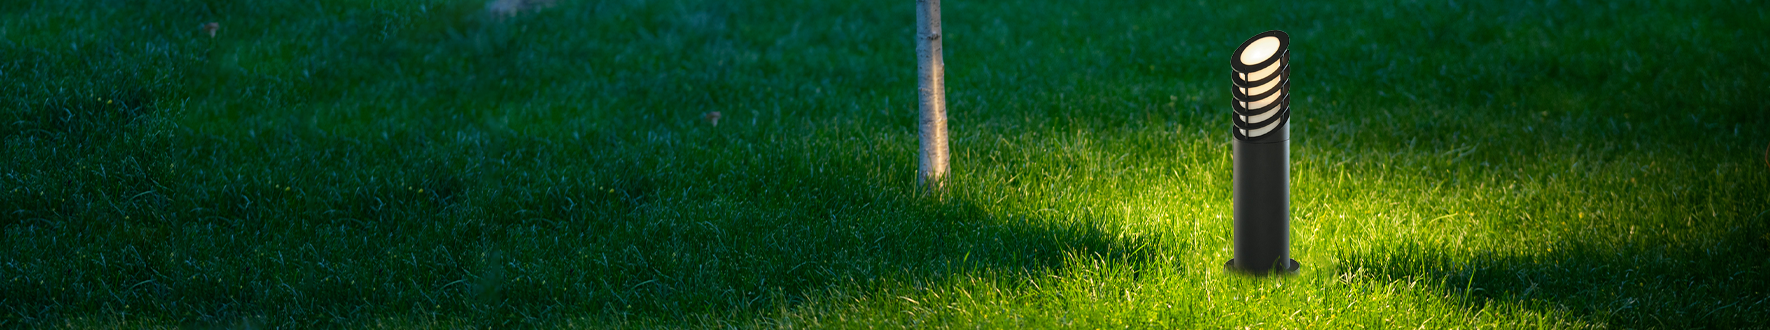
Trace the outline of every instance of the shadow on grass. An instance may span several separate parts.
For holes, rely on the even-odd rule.
[[[609,221],[589,221],[588,231],[609,234],[594,244],[625,255],[601,265],[596,292],[578,303],[597,307],[620,322],[675,322],[713,315],[746,319],[759,312],[787,308],[833,290],[889,290],[895,288],[925,289],[953,275],[983,271],[1034,276],[1058,271],[1069,257],[1086,256],[1130,262],[1154,257],[1137,247],[1154,243],[1141,239],[1121,240],[1093,220],[994,213],[963,197],[937,198],[917,193],[907,179],[909,159],[896,152],[867,156],[820,153],[808,148],[778,153],[788,159],[747,164],[745,173],[720,176],[737,182],[702,184],[695,178],[675,178],[646,171],[641,164],[630,164],[609,180],[612,193],[600,195]],[[711,189],[705,200],[682,200],[671,197],[688,189]]]
[[[261,133],[268,138],[167,137],[124,143],[116,149],[176,145],[183,151],[167,158],[155,193],[181,197],[170,201],[134,199],[76,186],[53,197],[96,201],[71,212],[47,211],[21,195],[0,199],[5,205],[44,219],[28,223],[5,223],[8,237],[19,241],[0,255],[11,281],[0,283],[9,323],[36,325],[75,319],[133,318],[190,325],[264,324],[282,326],[349,325],[380,318],[424,315],[484,326],[590,317],[615,324],[682,324],[744,320],[775,309],[787,309],[833,290],[921,289],[957,274],[979,271],[1039,275],[1059,270],[1068,258],[1084,256],[1127,262],[1154,257],[1139,250],[1151,238],[1119,239],[1089,219],[996,214],[964,198],[938,199],[918,196],[909,183],[909,152],[793,141],[756,130],[749,133],[681,132],[689,141],[669,149],[632,141],[642,135],[618,137],[582,150],[508,136],[484,135],[464,142],[414,136],[379,143],[311,136],[294,129]],[[37,162],[18,170],[32,177],[60,180],[69,174]]]
[[[1531,309],[1567,313],[1593,322],[1620,328],[1743,328],[1763,325],[1763,316],[1770,313],[1770,305],[1766,305],[1770,286],[1764,279],[1770,276],[1770,246],[1764,238],[1770,236],[1761,214],[1719,232],[1675,231],[1645,238],[1621,240],[1617,243],[1598,243],[1575,240],[1550,243],[1552,248],[1529,252],[1448,251],[1438,247],[1416,244],[1384,247],[1372,251],[1342,255],[1341,274],[1359,273],[1384,278],[1413,279],[1440,285],[1440,289],[1453,295],[1458,303],[1472,310],[1506,304]],[[1604,234],[1632,237],[1630,232]]]

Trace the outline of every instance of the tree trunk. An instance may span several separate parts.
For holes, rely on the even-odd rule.
[[[944,91],[944,65],[942,57],[940,12],[939,0],[917,0],[917,39],[919,98],[919,138],[920,150],[918,158],[919,163],[918,184],[926,190],[933,192],[944,190],[944,182],[949,169],[948,135]]]

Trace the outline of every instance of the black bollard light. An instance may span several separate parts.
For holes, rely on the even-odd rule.
[[[1258,34],[1241,44],[1232,56],[1233,84],[1233,197],[1234,245],[1233,258],[1224,265],[1227,270],[1253,274],[1294,273],[1302,265],[1289,257],[1289,144],[1288,123],[1290,111],[1288,34],[1275,30]]]

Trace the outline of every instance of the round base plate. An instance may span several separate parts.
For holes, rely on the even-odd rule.
[[[1224,270],[1231,272],[1256,275],[1256,276],[1265,275],[1271,272],[1275,272],[1282,275],[1293,274],[1297,272],[1301,267],[1301,263],[1293,259],[1288,259],[1289,262],[1280,269],[1273,269],[1266,272],[1256,272],[1244,270],[1236,267],[1234,259],[1232,259],[1224,264]]]

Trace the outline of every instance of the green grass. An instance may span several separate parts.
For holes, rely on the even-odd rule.
[[[1765,161],[1770,91],[1770,5],[1760,1],[1345,1],[1322,3],[948,1],[944,11],[954,162],[951,194],[920,198],[914,190],[915,94],[912,4],[811,1],[562,1],[558,7],[506,19],[485,16],[482,1],[85,1],[0,2],[0,327],[599,327],[1548,328],[1750,328],[1770,321],[1770,170]],[[1228,55],[1242,39],[1268,29],[1284,29],[1294,37],[1293,255],[1306,266],[1297,276],[1254,279],[1221,272],[1231,253]],[[708,110],[725,114],[717,127],[697,119]],[[214,39],[199,31],[209,20],[222,23]]]

